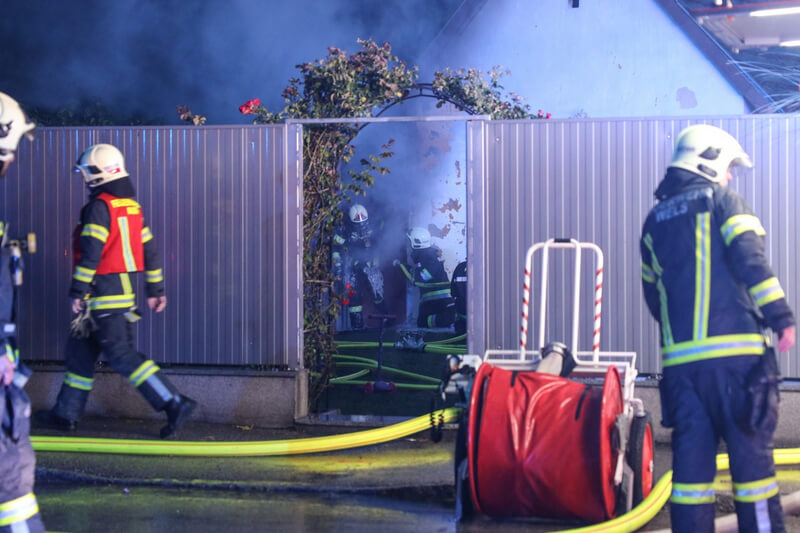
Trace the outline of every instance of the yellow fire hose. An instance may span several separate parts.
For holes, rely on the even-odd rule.
[[[345,434],[299,439],[246,442],[159,441],[147,440],[38,436],[30,437],[35,451],[132,454],[141,455],[205,456],[209,457],[232,456],[273,456],[327,452],[381,443],[419,433],[430,427],[431,415],[425,415],[390,426]],[[562,533],[623,533],[637,530],[649,523],[668,501],[672,486],[672,470],[661,477],[647,497],[628,513],[606,522],[573,529],[562,530]],[[776,466],[800,464],[800,447],[774,450],[774,458]],[[455,420],[461,410],[457,408],[449,408],[433,413],[434,418],[447,422]],[[727,454],[719,454],[716,459],[718,470],[729,470],[729,461]]]
[[[637,506],[627,513],[612,520],[599,524],[561,531],[561,533],[624,533],[637,530],[643,527],[652,520],[655,515],[661,510],[668,500],[671,493],[672,483],[672,469],[661,477],[647,497]],[[800,448],[774,449],[774,458],[776,466],[800,464]],[[716,460],[718,470],[729,470],[729,459],[727,454],[718,454]]]
[[[194,441],[175,441],[93,438],[38,436],[31,436],[33,447],[37,451],[133,454],[140,455],[206,456],[271,456],[315,453],[339,450],[381,443],[415,434],[430,428],[431,415],[424,415],[413,419],[389,426],[345,434],[308,438],[266,441],[216,442]],[[432,413],[437,422],[441,416],[444,423],[455,420],[460,410],[459,408],[449,408]]]

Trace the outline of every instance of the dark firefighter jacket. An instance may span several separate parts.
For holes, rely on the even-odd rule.
[[[140,207],[138,216],[134,207],[131,217],[142,217],[139,235],[130,235],[131,221],[120,221],[122,213],[112,214],[108,204],[100,196],[103,192],[117,199],[131,199],[135,193],[129,178],[121,178],[93,190],[88,203],[82,209],[80,223],[75,232],[75,253],[77,260],[69,293],[70,298],[87,298],[93,312],[127,312],[136,305],[130,274],[139,271],[139,259],[143,257],[147,297],[154,297],[164,295],[164,284],[161,260],[150,230],[144,223]],[[109,267],[103,263],[118,262],[120,254],[128,255],[130,259],[126,268]],[[109,254],[108,246],[117,246],[125,248]],[[113,243],[111,237],[118,236]],[[110,272],[102,274],[97,272]]]
[[[778,332],[794,323],[794,318],[778,280],[773,273],[765,256],[765,229],[742,197],[730,189],[713,183],[688,171],[671,168],[655,192],[658,202],[645,220],[640,247],[642,260],[642,278],[645,297],[650,313],[660,322],[663,363],[664,367],[701,360],[730,356],[761,354],[764,346],[763,325]]]
[[[420,289],[420,305],[429,302],[444,300],[452,304],[452,299],[449,280],[437,250],[433,248],[412,251],[412,259],[417,262],[411,271],[403,264],[398,265],[407,279]]]

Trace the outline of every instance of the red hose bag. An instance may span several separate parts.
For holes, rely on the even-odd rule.
[[[482,364],[476,376],[470,400],[468,440],[468,461],[472,499],[479,513],[495,516],[528,516],[559,519],[576,519],[592,522],[602,522],[614,517],[616,494],[613,478],[617,460],[613,437],[615,421],[623,406],[619,375],[616,367],[611,366],[606,373],[603,387],[593,386],[552,375],[533,372],[516,372]]]

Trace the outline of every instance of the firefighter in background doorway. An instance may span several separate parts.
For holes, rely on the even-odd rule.
[[[455,318],[454,327],[456,335],[462,335],[466,333],[467,329],[467,262],[463,261],[458,264],[454,270],[450,287],[455,305]]]
[[[7,225],[0,221],[0,237],[2,244],[0,251],[0,532],[22,532],[41,533],[45,532],[34,491],[35,456],[30,440],[30,402],[22,387],[30,373],[25,371],[16,348],[15,281],[12,277],[12,269],[16,271],[15,259],[8,246]],[[27,118],[17,102],[6,94],[0,92],[0,178],[4,177],[14,158],[20,140],[24,136],[31,138],[31,132],[35,126]]]
[[[96,144],[85,150],[75,165],[88,187],[89,201],[82,209],[80,223],[74,235],[76,263],[69,293],[76,318],[66,349],[66,375],[55,405],[50,414],[50,420],[58,429],[73,430],[82,415],[93,384],[94,366],[102,352],[113,369],[127,378],[155,410],[166,412],[167,422],[159,435],[164,439],[177,431],[196,406],[196,402],[180,393],[161,372],[157,364],[135,349],[133,342],[133,323],[139,319],[131,275],[144,270],[148,306],[157,313],[163,311],[167,304],[161,260],[150,229],[146,226],[141,206],[134,198],[135,191],[126,169],[122,153],[112,144]]]
[[[408,234],[411,250],[411,258],[414,263],[413,267],[409,268],[398,261],[394,261],[409,281],[415,286],[419,288],[420,293],[417,326],[424,328],[448,328],[453,326],[455,315],[455,304],[451,295],[450,282],[441,259],[438,249],[431,247],[431,235],[427,229],[419,227],[413,227]]]
[[[347,306],[351,330],[362,330],[365,326],[363,301],[363,293],[367,292],[378,312],[386,314],[384,295],[384,281],[377,252],[373,245],[374,234],[367,210],[362,204],[354,204],[349,208],[344,230],[334,235],[334,245],[332,254],[333,270],[336,281],[334,289],[340,296],[342,305]]]

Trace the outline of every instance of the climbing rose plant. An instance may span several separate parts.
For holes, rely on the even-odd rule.
[[[505,73],[498,66],[485,75],[476,69],[436,71],[432,83],[418,83],[418,68],[409,66],[392,54],[390,43],[380,45],[371,40],[359,40],[360,50],[352,54],[335,47],[329,47],[327,57],[298,65],[299,76],[291,79],[282,93],[285,104],[281,111],[271,112],[256,98],[246,102],[238,108],[243,115],[253,115],[254,123],[263,124],[280,122],[286,119],[316,119],[376,117],[400,102],[421,97],[434,98],[438,107],[449,103],[465,113],[487,115],[494,119],[523,119],[550,118],[550,114],[533,113],[518,95],[504,92],[500,80]],[[340,300],[348,296],[335,294],[331,262],[333,236],[343,217],[340,207],[351,195],[364,195],[377,176],[391,172],[383,162],[392,156],[392,140],[385,142],[380,153],[360,160],[360,171],[349,170],[349,180],[342,180],[340,164],[350,162],[355,153],[354,138],[367,124],[350,123],[304,124],[303,183],[303,254],[304,364],[311,372],[310,399],[313,403],[326,388],[333,373],[334,335]]]

